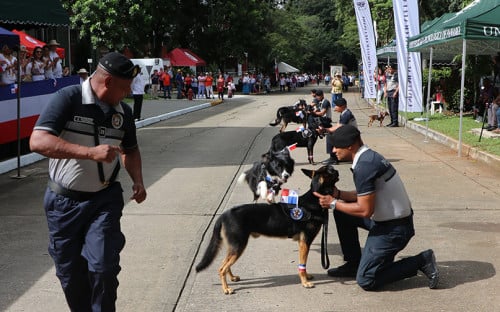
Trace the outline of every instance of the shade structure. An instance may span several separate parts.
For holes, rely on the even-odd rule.
[[[278,65],[278,69],[279,73],[291,73],[300,72],[300,70],[284,62],[279,62]]]
[[[16,34],[5,29],[1,27],[0,28],[0,48],[4,45],[6,44],[12,49],[19,45],[19,36]]]
[[[38,26],[69,26],[69,16],[67,11],[62,6],[59,0],[9,0],[2,0],[0,12],[0,23],[9,24],[35,25]]]
[[[33,50],[37,47],[42,47],[47,44],[46,43],[35,38],[21,31],[15,30],[15,28],[12,32],[18,35],[20,40],[20,44],[26,46],[29,55],[33,55]],[[65,56],[65,49],[60,47],[59,46],[56,50],[57,54],[58,52],[59,57],[63,59]]]
[[[198,66],[206,66],[206,62],[197,55],[188,49],[180,48],[176,48],[169,52],[168,52],[166,56],[170,61],[171,66],[193,66],[197,67]]]

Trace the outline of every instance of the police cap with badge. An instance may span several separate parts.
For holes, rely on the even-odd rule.
[[[140,67],[138,65],[134,65],[128,58],[121,54],[117,52],[110,52],[105,55],[100,59],[99,64],[100,67],[113,76],[118,77],[124,79],[131,80],[137,76],[140,71]]]

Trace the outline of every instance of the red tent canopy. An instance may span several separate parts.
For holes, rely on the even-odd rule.
[[[32,37],[24,32],[13,29],[12,32],[18,35],[20,39],[20,44],[26,46],[29,55],[33,55],[33,50],[37,47],[42,47],[46,45],[47,44],[37,39]],[[56,50],[57,53],[61,59],[64,59],[65,55],[65,49],[60,47],[59,46]]]
[[[190,50],[181,48],[176,48],[169,52],[166,56],[170,61],[171,66],[206,66],[206,62]]]

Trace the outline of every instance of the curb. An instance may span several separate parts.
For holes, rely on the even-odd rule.
[[[165,120],[185,114],[213,106],[222,103],[213,104],[211,103],[206,103],[187,108],[153,117],[148,118],[141,120],[135,122],[137,129]],[[29,153],[31,154],[22,155],[20,158],[20,167],[23,167],[42,160],[46,157],[37,153]],[[0,175],[10,171],[14,170],[18,168],[18,162],[17,157],[0,162]]]

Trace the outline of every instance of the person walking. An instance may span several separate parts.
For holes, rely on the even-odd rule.
[[[355,277],[359,286],[366,290],[375,290],[390,283],[417,275],[419,270],[429,279],[429,288],[433,289],[438,286],[439,278],[439,273],[433,250],[429,249],[414,256],[406,257],[398,261],[394,261],[396,255],[405,248],[410,240],[414,236],[413,213],[412,206],[404,185],[395,168],[380,154],[372,150],[363,143],[359,130],[353,125],[342,125],[328,138],[339,159],[353,161],[352,169],[355,191],[340,190],[335,187],[330,195],[322,195],[316,192],[320,205],[324,208],[332,209],[336,225],[342,252],[346,263],[341,266],[328,270],[328,275],[334,277]],[[357,227],[368,230],[368,235],[362,253],[360,245]]]
[[[146,190],[143,182],[141,154],[139,148],[131,108],[121,100],[131,92],[130,84],[141,69],[120,53],[110,52],[101,58],[93,75],[82,84],[68,86],[55,93],[40,115],[30,138],[30,150],[49,157],[49,179],[44,200],[44,205],[49,231],[49,253],[54,260],[56,272],[64,292],[70,311],[115,311],[120,265],[120,253],[125,244],[125,237],[121,230],[120,220],[124,206],[123,190],[118,178],[120,159],[133,182],[131,199],[141,204],[146,198]]]

